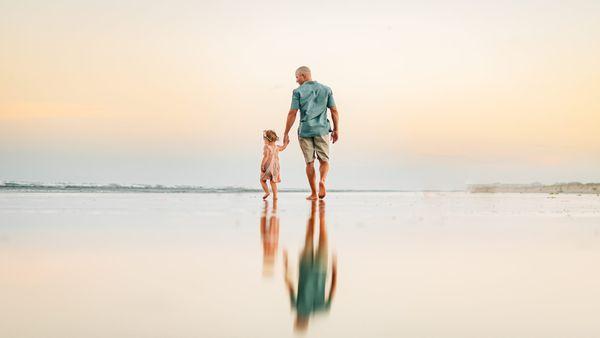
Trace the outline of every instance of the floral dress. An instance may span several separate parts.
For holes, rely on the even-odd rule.
[[[276,145],[265,145],[263,150],[264,154],[268,159],[265,165],[266,169],[265,171],[261,171],[260,179],[264,181],[265,180],[271,180],[271,182],[279,183],[281,181],[280,174],[280,167],[278,153],[279,152]]]

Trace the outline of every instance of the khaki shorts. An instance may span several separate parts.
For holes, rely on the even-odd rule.
[[[315,154],[318,159],[322,161],[329,161],[329,144],[330,134],[318,136],[312,137],[299,137],[299,143],[303,153],[305,160],[306,164],[313,162],[315,159]]]

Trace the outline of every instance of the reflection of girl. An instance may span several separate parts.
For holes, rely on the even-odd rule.
[[[268,206],[268,202],[265,201],[263,212],[261,216],[260,227],[263,250],[263,275],[272,275],[276,253],[277,253],[279,233],[279,220],[277,214],[277,201],[274,200],[271,214],[267,223]]]
[[[327,239],[327,235],[325,223],[325,205],[322,199],[319,203],[319,237],[317,250],[315,254],[313,247],[314,230],[315,224],[316,200],[312,203],[310,216],[308,220],[305,244],[300,256],[298,286],[298,291],[296,295],[291,278],[289,274],[287,252],[284,250],[284,258],[285,278],[290,296],[291,305],[296,311],[297,315],[295,325],[296,330],[305,330],[308,325],[309,316],[318,312],[324,311],[328,311],[335,293],[337,278],[337,259],[335,254],[332,259],[332,278],[328,298],[325,294],[327,271],[328,250]]]

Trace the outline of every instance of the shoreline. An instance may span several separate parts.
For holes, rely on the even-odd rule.
[[[569,183],[560,183],[545,185],[540,183],[524,184],[504,184],[500,183],[488,184],[474,184],[468,186],[467,191],[471,193],[535,193],[558,194],[600,194],[600,183],[589,183],[571,182]]]

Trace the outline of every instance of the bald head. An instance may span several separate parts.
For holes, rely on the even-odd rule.
[[[311,81],[312,79],[311,74],[311,70],[306,66],[302,66],[298,68],[297,69],[295,73],[296,78],[296,82],[301,85],[305,82],[307,81]]]
[[[306,66],[302,66],[298,68],[297,67],[296,74],[304,74],[310,76],[311,74],[311,70]]]

